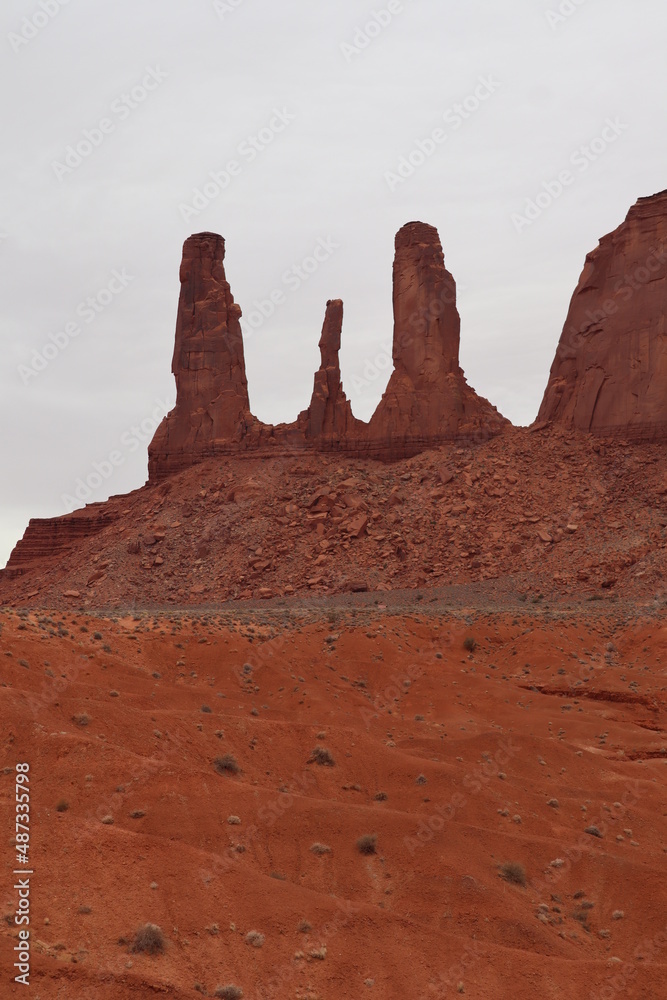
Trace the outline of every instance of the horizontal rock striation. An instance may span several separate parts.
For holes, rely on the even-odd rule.
[[[29,571],[38,571],[47,562],[52,562],[62,553],[70,550],[82,541],[95,535],[114,524],[118,517],[117,513],[113,513],[103,504],[96,504],[57,518],[35,518],[31,519],[24,535],[13,550],[4,572],[9,579],[20,576]]]

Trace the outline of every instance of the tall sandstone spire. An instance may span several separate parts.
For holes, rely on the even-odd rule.
[[[348,444],[359,439],[365,425],[354,417],[342,385],[339,357],[343,317],[343,302],[339,299],[328,301],[319,346],[321,358],[320,369],[315,373],[313,393],[309,407],[298,416],[297,424],[304,434],[306,442],[315,443],[320,450],[341,450]]]
[[[242,334],[240,323],[241,309],[234,301],[224,270],[225,241],[220,235],[200,232],[184,242],[180,276],[181,288],[178,308],[172,369],[176,383],[177,395],[175,407],[162,421],[149,447],[149,476],[156,479],[216,454],[221,445],[240,445],[256,422],[250,413]]]
[[[393,272],[393,299],[394,317],[393,350],[394,369],[385,392],[369,424],[368,438],[379,445],[389,457],[400,457],[449,440],[468,438],[472,440],[487,438],[501,431],[508,423],[488,401],[477,395],[467,384],[459,364],[460,319],[456,304],[456,286],[453,276],[445,267],[444,256],[437,229],[421,222],[411,222],[400,229],[396,236]]]

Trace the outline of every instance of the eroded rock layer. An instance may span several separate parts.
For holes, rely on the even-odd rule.
[[[588,256],[571,304],[537,420],[543,422],[555,421],[603,436],[619,435],[629,440],[659,440],[667,437],[667,191],[636,202],[621,227],[601,239],[598,247]]]

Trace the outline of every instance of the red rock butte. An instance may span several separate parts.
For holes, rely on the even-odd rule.
[[[342,451],[354,456],[390,460],[405,458],[448,441],[485,440],[501,432],[508,423],[489,402],[477,395],[467,384],[459,364],[460,319],[456,306],[456,285],[447,268],[436,228],[414,221],[403,227],[396,236],[393,278],[393,372],[386,390],[369,424],[355,418],[342,386],[339,361],[344,304],[339,300],[328,301],[320,342],[321,366],[315,376],[311,404],[293,423],[274,426],[262,423],[250,413],[240,319],[242,310],[235,302],[224,272],[225,243],[222,237],[208,232],[194,235],[185,241],[180,274],[181,286],[172,369],[177,383],[177,404],[160,425],[149,448],[149,478],[152,482],[214,456],[265,450],[271,444],[271,454],[287,450]]]
[[[349,549],[349,538],[366,540],[369,520],[382,527],[382,573],[374,570],[376,586],[413,588],[433,579],[470,582],[506,576],[537,565],[549,581],[568,587],[574,565],[579,567],[578,585],[592,579],[610,589],[648,555],[644,551],[590,562],[595,541],[581,525],[591,503],[570,484],[589,481],[591,448],[602,464],[623,462],[625,489],[641,493],[649,538],[656,508],[667,488],[661,465],[648,477],[646,463],[663,461],[650,450],[664,441],[667,424],[667,191],[638,201],[622,225],[589,254],[572,301],[537,421],[529,428],[515,428],[468,386],[459,364],[460,323],[454,278],[446,269],[437,229],[419,222],[408,223],[396,235],[393,277],[393,370],[382,399],[368,423],[355,418],[343,388],[339,363],[344,305],[338,298],[328,301],[320,340],[321,364],[315,375],[311,403],[292,423],[273,426],[259,421],[250,411],[240,316],[224,271],[225,241],[213,233],[194,234],[184,244],[173,366],[178,398],[149,445],[149,482],[139,490],[56,518],[33,519],[0,575],[0,601],[38,594],[48,578],[49,593],[60,593],[63,576],[76,577],[95,599],[114,600],[127,589],[127,555],[152,549],[136,539],[117,548],[138,519],[156,518],[156,494],[165,499],[172,489],[173,524],[182,524],[176,496],[182,497],[187,516],[206,479],[214,505],[221,502],[226,512],[216,531],[202,525],[204,550],[215,537],[225,584],[210,592],[230,596],[289,593],[303,586],[341,594],[359,580],[359,550]],[[264,496],[256,509],[259,536],[265,531],[266,490],[284,498],[285,507],[276,513],[276,563],[258,555],[264,586],[253,590],[242,568],[247,557],[241,535],[231,544],[234,504],[248,502],[245,518],[254,519],[250,496]],[[397,527],[395,513],[384,523],[379,509],[406,502],[396,481],[418,476],[418,487],[403,515],[415,524],[430,509],[430,528],[417,534],[413,552]],[[302,503],[306,523],[324,534],[318,567],[331,559],[331,572],[308,572],[309,552],[300,550],[292,518]],[[165,596],[145,575],[133,579],[136,600]],[[193,567],[186,532],[173,543],[182,547],[179,572],[189,580]],[[364,501],[348,484],[369,475],[378,486]],[[618,483],[608,489],[609,526],[620,524],[611,513]],[[536,524],[535,536],[514,537],[524,523]],[[647,586],[658,569],[652,563],[640,576]],[[188,588],[182,585],[168,599],[183,600]],[[165,566],[165,559],[146,560],[144,568]],[[642,487],[631,477],[634,466],[641,467]],[[202,593],[193,577],[192,601]],[[626,442],[636,442],[630,457]]]
[[[629,212],[624,223],[612,233],[602,238],[597,248],[589,254],[571,303],[537,422],[556,422],[601,436],[620,436],[628,440],[658,440],[667,437],[667,190],[652,197],[639,199]]]

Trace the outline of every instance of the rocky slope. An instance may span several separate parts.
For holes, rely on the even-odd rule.
[[[619,228],[602,239],[597,249],[589,254],[571,304],[538,417],[539,422],[553,421],[600,435],[618,434],[627,440],[664,440],[667,436],[667,191],[638,201]]]
[[[589,598],[652,600],[663,591],[667,565],[667,489],[662,446],[599,442],[589,436],[555,428],[548,432],[514,429],[478,445],[446,445],[393,464],[305,453],[271,459],[227,456],[200,463],[194,489],[191,469],[86,510],[87,536],[73,541],[69,525],[81,532],[81,513],[61,517],[58,535],[44,522],[33,522],[0,578],[0,603],[97,607],[210,605],[234,599],[295,598],[305,594],[334,595],[356,590],[386,590],[486,583],[490,588],[516,587],[532,597],[568,594]],[[33,544],[47,532],[53,546],[50,552]]]

